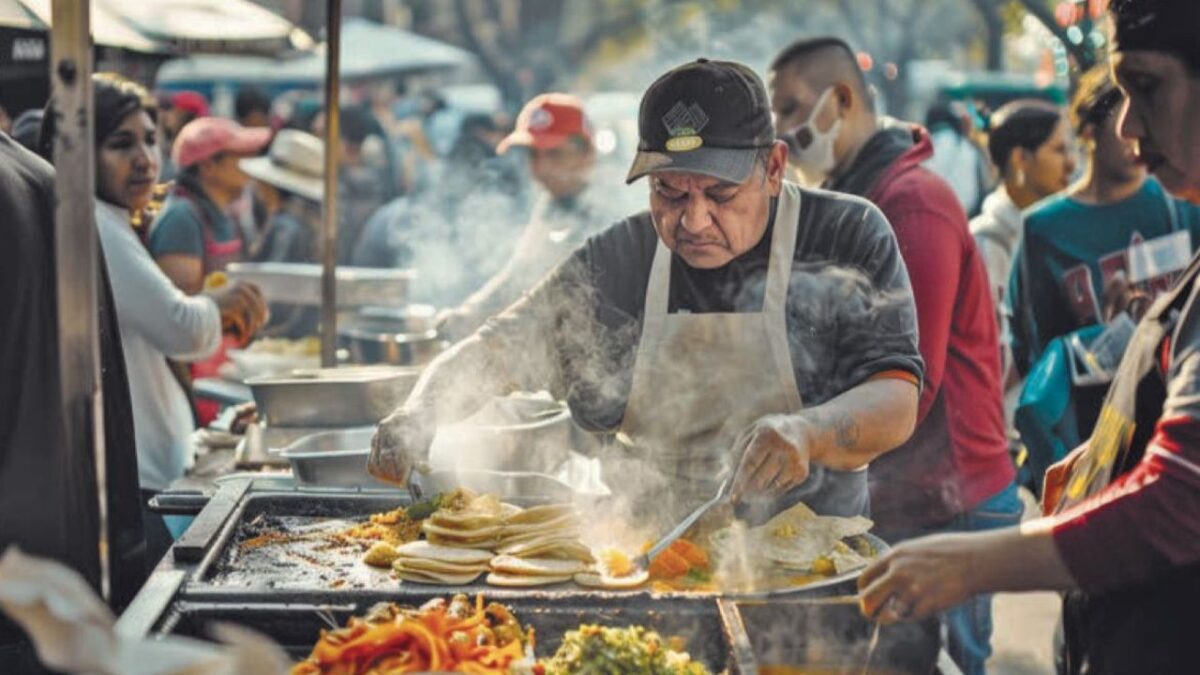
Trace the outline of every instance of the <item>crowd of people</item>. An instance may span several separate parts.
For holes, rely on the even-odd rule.
[[[379,425],[368,469],[398,483],[427,458],[435,427],[464,419],[495,394],[544,389],[569,404],[578,425],[622,440],[604,462],[609,472],[637,466],[638,490],[658,497],[629,507],[665,519],[710,495],[727,472],[742,515],[757,520],[799,500],[827,515],[869,515],[894,550],[868,569],[861,582],[864,613],[887,622],[939,615],[950,655],[967,675],[983,674],[991,649],[991,592],[1040,588],[1067,590],[1065,667],[1072,673],[1124,673],[1152,639],[1165,642],[1155,672],[1178,672],[1200,555],[1192,508],[1198,492],[1193,254],[1200,245],[1199,53],[1182,28],[1195,13],[1186,0],[1114,1],[1113,61],[1081,75],[1068,107],[1026,98],[999,107],[978,130],[961,104],[938,102],[923,126],[885,116],[850,44],[834,36],[801,40],[782,48],[762,77],[740,63],[700,59],[668,71],[645,92],[638,118],[639,145],[625,182],[647,179],[649,201],[631,208],[599,166],[593,128],[581,99],[563,92],[538,95],[513,120],[499,114],[452,115],[436,96],[397,99],[393,88],[342,110],[338,151],[338,260],[346,265],[419,268],[450,349],[430,365],[408,401]],[[146,502],[188,471],[194,430],[218,411],[191,396],[191,379],[216,374],[225,352],[263,335],[301,337],[317,332],[316,311],[277,303],[221,273],[231,261],[317,262],[324,195],[324,112],[309,100],[274,101],[253,87],[238,92],[235,120],[215,116],[198,92],[152,93],[115,74],[94,76],[96,184],[95,217],[102,251],[99,302],[111,552],[120,563],[112,600],[120,608],[178,534]],[[59,457],[44,430],[61,428],[53,311],[53,114],[19,115],[11,137],[0,134],[0,193],[18,260],[0,271],[0,306],[11,319],[0,338],[0,361],[14,368],[0,395],[0,514],[37,512],[29,518],[0,517],[0,540],[69,563],[96,583],[100,566],[84,542],[97,525],[90,458]],[[19,633],[0,621],[0,660],[31,659]],[[1043,500],[1043,517],[1023,521],[1022,484]]]

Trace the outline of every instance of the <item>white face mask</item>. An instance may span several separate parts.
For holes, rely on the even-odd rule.
[[[805,122],[788,132],[783,133],[780,138],[788,144],[790,162],[797,168],[808,185],[818,185],[824,182],[836,164],[834,145],[840,131],[842,121],[840,117],[824,132],[818,130],[815,121],[833,91],[832,85],[821,94]]]

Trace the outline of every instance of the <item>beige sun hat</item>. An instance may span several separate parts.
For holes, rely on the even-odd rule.
[[[324,143],[314,135],[299,130],[285,129],[278,132],[271,144],[267,156],[242,159],[239,163],[240,168],[251,177],[281,189],[317,202],[322,201],[324,192]]]

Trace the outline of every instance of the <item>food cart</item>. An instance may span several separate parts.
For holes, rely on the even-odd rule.
[[[361,523],[373,514],[411,505],[420,497],[412,489],[355,484],[303,486],[254,477],[223,483],[163,560],[117,625],[122,635],[182,635],[208,639],[213,624],[231,622],[248,626],[282,645],[293,658],[304,658],[325,629],[336,628],[381,601],[412,605],[461,593],[503,602],[538,633],[538,656],[552,655],[566,632],[583,624],[640,625],[682,640],[681,648],[712,672],[756,673],[768,666],[794,667],[771,672],[859,672],[873,650],[872,672],[934,672],[938,633],[930,622],[875,629],[857,613],[854,571],[777,592],[673,591],[642,587],[625,590],[597,590],[566,582],[531,588],[498,587],[479,582],[439,585],[400,582],[384,571],[365,569],[353,544],[324,541],[314,549],[312,538],[288,535],[326,527],[330,522]],[[60,169],[56,230],[64,405],[69,412],[69,440],[86,453],[86,444],[103,442],[95,427],[101,425],[96,317],[96,237],[92,221],[93,167],[91,143],[68,141],[91,138],[91,106],[88,1],[55,0],[53,72],[57,101],[79,124],[64,125],[56,159]],[[327,106],[323,256],[320,286],[322,315],[321,364],[327,368],[337,365],[336,174],[337,170],[340,0],[328,0]],[[547,476],[485,472],[476,475],[477,487],[521,508],[563,499]],[[246,555],[248,540],[278,532],[284,540],[263,555]],[[348,379],[350,390],[379,402],[373,379]],[[353,399],[344,391],[316,401],[320,410]],[[104,504],[104,452],[96,448],[100,503]],[[600,496],[590,507],[602,513],[606,504]],[[887,546],[876,540],[868,543],[876,554]]]

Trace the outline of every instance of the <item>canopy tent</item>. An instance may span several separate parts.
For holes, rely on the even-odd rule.
[[[340,52],[343,81],[350,81],[462,67],[473,62],[473,56],[468,52],[451,45],[401,29],[383,25],[363,19],[352,18],[345,21]],[[283,59],[213,55],[197,55],[173,60],[163,65],[158,74],[158,85],[167,88],[193,88],[201,90],[214,84],[232,82],[251,83],[273,88],[289,86],[300,87],[318,87],[325,79],[325,43],[295,58]]]
[[[20,0],[0,0],[0,27],[39,30],[44,31],[48,26],[24,7]]]
[[[147,54],[179,54],[209,51],[275,54],[290,50],[310,48],[314,44],[308,35],[285,19],[247,0],[154,0],[153,11],[148,11],[144,0],[97,0],[91,3],[91,33],[96,45]],[[0,0],[0,23],[8,15],[19,16],[12,5],[21,5],[36,23],[33,28],[47,31],[51,21],[51,0]]]
[[[135,52],[151,54],[168,53],[169,45],[141,34],[127,23],[104,2],[93,2],[91,6],[91,32],[94,42],[99,46],[119,48]],[[47,31],[51,23],[51,0],[19,0],[25,9],[39,21],[41,30]]]
[[[206,52],[272,54],[312,47],[313,41],[306,33],[284,18],[247,0],[154,0],[153,11],[147,11],[146,0],[98,0],[97,4],[109,9],[142,35],[168,45],[174,53]]]

